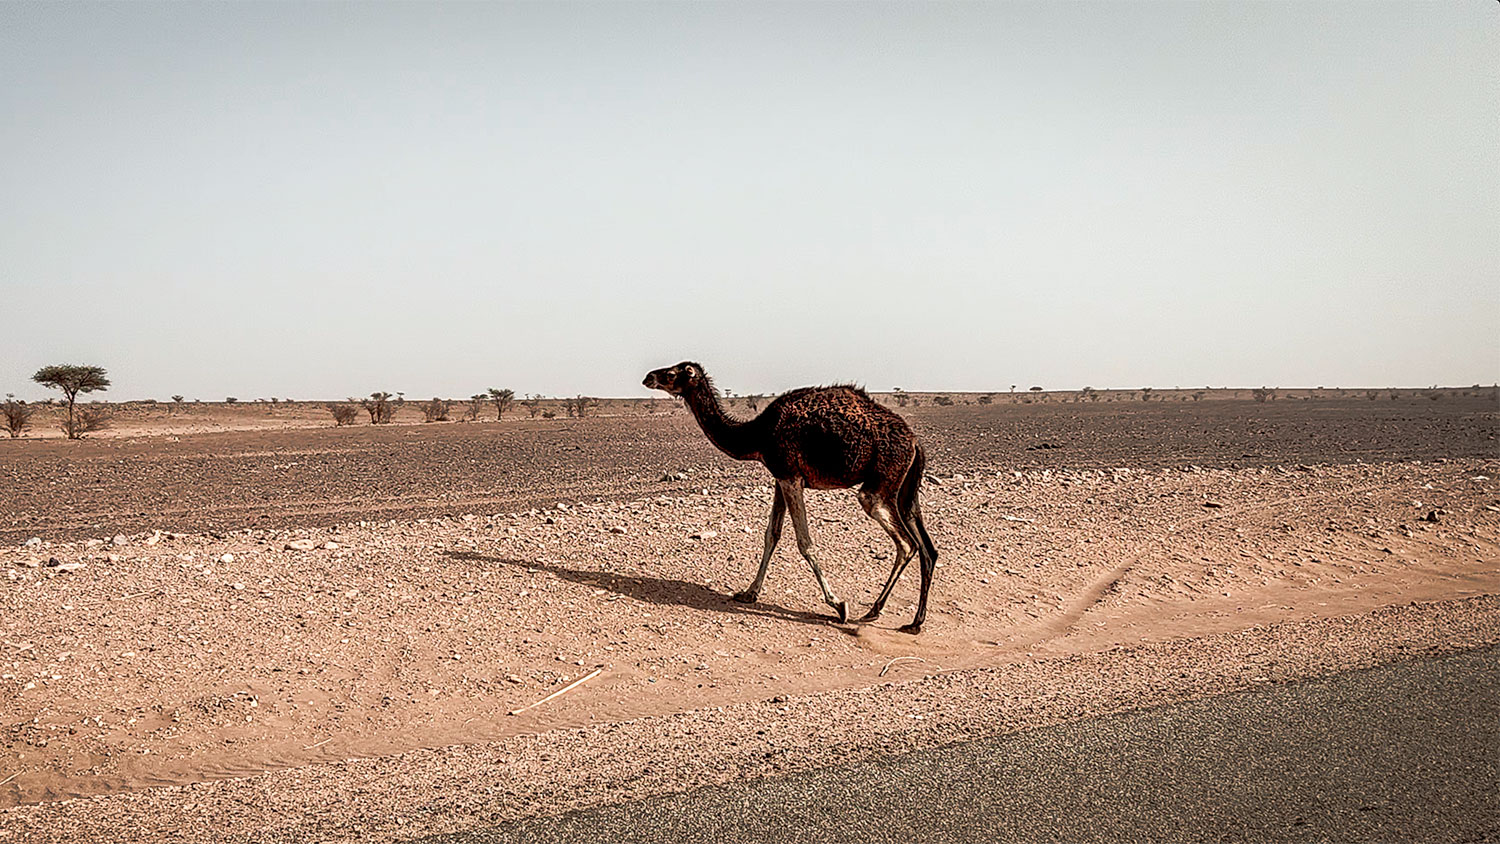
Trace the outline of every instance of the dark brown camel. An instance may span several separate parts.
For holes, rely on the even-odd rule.
[[[809,564],[826,602],[835,609],[841,623],[848,620],[848,604],[834,596],[812,552],[803,489],[859,488],[858,498],[865,512],[887,532],[896,545],[895,561],[884,587],[862,622],[878,618],[904,568],[915,552],[921,561],[921,590],[915,618],[900,630],[917,634],[924,621],[937,553],[923,523],[918,498],[925,462],[923,450],[903,418],[872,400],[862,389],[844,385],[795,389],[776,398],[754,420],[742,421],[728,417],[709,378],[698,363],[685,362],[648,373],[642,384],[683,398],[712,443],[731,458],[761,461],[778,481],[759,568],[752,584],[733,598],[749,604],[757,601],[788,510],[792,515],[799,551]]]

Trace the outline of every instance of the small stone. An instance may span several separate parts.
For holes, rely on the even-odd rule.
[[[506,681],[515,684],[521,684],[525,681],[519,676],[514,674],[510,674],[505,677]]]
[[[1210,500],[1202,502],[1205,508],[1222,508],[1224,505],[1220,502]]]
[[[44,543],[40,537],[32,537],[24,542],[24,547],[34,548],[39,547]]]
[[[335,550],[340,547],[337,542],[329,541],[323,545],[323,549],[330,550]]]
[[[310,551],[317,547],[317,543],[311,539],[300,539],[287,542],[285,546],[286,550],[303,551]]]
[[[622,527],[618,526],[614,526],[609,528],[609,532],[613,534],[622,535],[626,533],[626,529]]]
[[[153,546],[159,543],[162,539],[162,535],[160,531],[156,531],[144,540],[144,544],[148,546]]]
[[[234,555],[231,553],[225,553],[219,558],[219,562],[226,564],[233,563],[235,559]]]
[[[57,570],[63,572],[75,572],[87,567],[86,564],[81,562],[70,562],[68,563],[62,563],[56,566]]]
[[[692,534],[690,538],[698,540],[702,540],[711,539],[717,537],[717,531],[709,530]]]
[[[112,544],[116,546],[122,546],[127,545],[129,540],[122,534],[116,534],[112,540]]]
[[[231,588],[237,591],[245,589],[245,584],[241,582],[235,582],[231,584]]]

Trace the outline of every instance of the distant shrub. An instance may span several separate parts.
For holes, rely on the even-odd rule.
[[[1141,397],[1142,401],[1150,401],[1153,391],[1153,387],[1144,387],[1141,392]]]
[[[549,409],[541,412],[544,419],[552,419],[556,417],[556,411]]]
[[[430,401],[423,403],[421,407],[425,422],[449,421],[450,402],[434,396]]]
[[[387,392],[380,391],[370,394],[369,398],[360,400],[360,404],[370,416],[371,424],[386,424],[390,422],[395,411],[404,403],[404,399]]]
[[[521,403],[528,409],[530,418],[535,418],[540,411],[541,399],[539,395],[533,394]],[[555,416],[555,413],[551,415]]]
[[[236,397],[232,396],[228,396],[225,400],[225,404],[237,404],[240,400]]]
[[[894,397],[899,407],[906,407],[911,399],[906,392],[900,387],[895,387],[893,390]]]
[[[471,395],[467,403],[466,416],[466,421],[476,421],[483,409],[483,406],[487,400],[487,394],[477,394]]]
[[[1275,390],[1263,387],[1252,390],[1252,398],[1258,403],[1263,403],[1269,400],[1274,400],[1276,396]]]
[[[351,399],[347,402],[341,403],[333,403],[326,406],[334,418],[336,427],[352,425],[357,419],[360,408]]]
[[[7,430],[11,438],[18,438],[30,425],[30,421],[35,409],[23,401],[16,401],[13,394],[7,394],[6,401],[0,405],[0,414],[3,418]]]
[[[497,416],[497,421],[503,419],[503,413],[510,408],[514,400],[514,392],[510,389],[489,388],[487,395],[494,404],[496,408]],[[534,411],[532,416],[535,416]]]
[[[1379,390],[1369,390],[1366,392],[1366,396],[1369,401],[1374,401],[1378,399],[1379,395]]]
[[[954,403],[953,399],[947,395],[938,395],[933,397],[934,404],[941,406],[952,406]]]
[[[993,403],[994,395],[991,393],[980,394],[978,398],[978,403],[982,405],[988,405]]]

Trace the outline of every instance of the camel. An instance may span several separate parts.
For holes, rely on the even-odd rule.
[[[884,529],[896,545],[895,562],[880,594],[860,622],[876,620],[912,555],[921,558],[921,590],[915,618],[900,631],[915,634],[923,625],[938,553],[923,523],[918,497],[925,464],[924,451],[901,416],[873,401],[862,389],[851,385],[799,388],[778,396],[754,419],[741,421],[726,415],[712,382],[698,362],[684,362],[648,373],[642,384],[683,398],[710,441],[730,458],[762,462],[777,481],[758,572],[748,588],[732,597],[741,603],[757,602],[788,510],[792,517],[798,548],[810,567],[826,603],[834,609],[841,623],[848,621],[848,604],[834,595],[814,555],[802,490],[858,488],[858,499],[865,512]]]

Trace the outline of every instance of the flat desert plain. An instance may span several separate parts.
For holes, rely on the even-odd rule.
[[[728,600],[752,578],[772,497],[765,469],[719,455],[680,406],[615,400],[588,417],[330,427],[314,409],[218,408],[211,424],[148,413],[84,442],[24,438],[0,444],[0,841],[357,841],[413,838],[744,778],[763,776],[1500,642],[1500,407],[1489,389],[1369,398],[1285,394],[1274,401],[1161,394],[1148,401],[1079,401],[1057,396],[901,407],[929,452],[922,507],[940,555],[927,626],[917,637],[895,631],[914,612],[918,575],[911,567],[878,622],[840,624],[830,616],[788,530],[757,605]],[[847,491],[808,493],[813,538],[833,588],[861,614],[885,579],[893,549]]]

